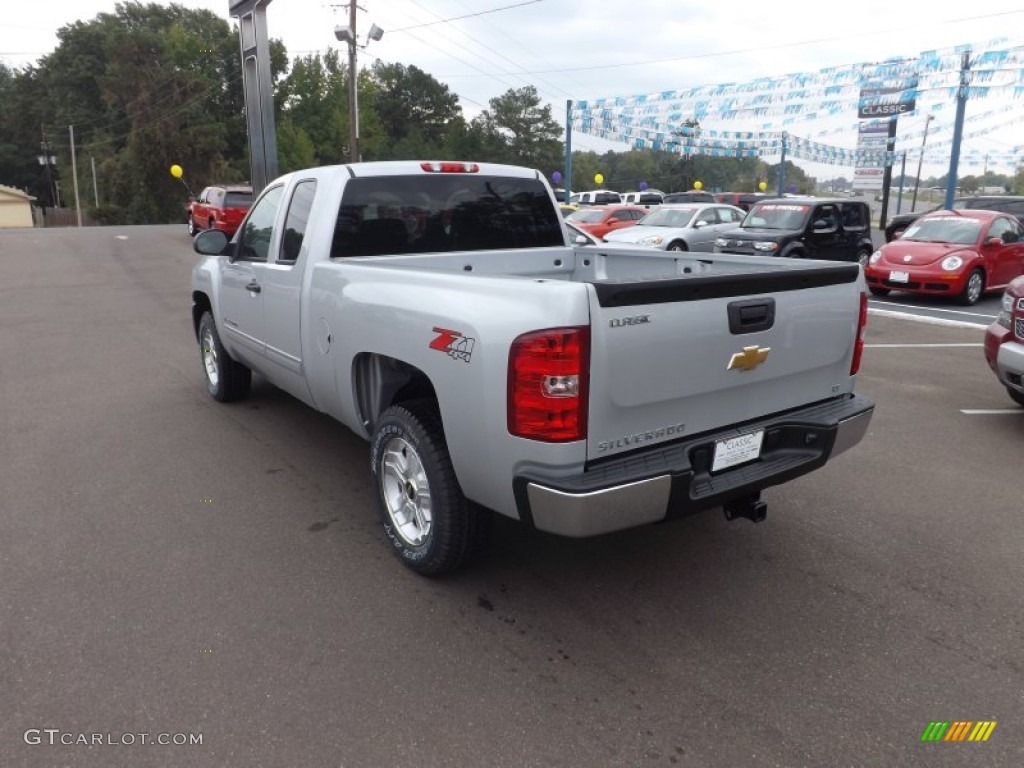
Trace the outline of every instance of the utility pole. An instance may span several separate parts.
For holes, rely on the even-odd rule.
[[[94,192],[94,204],[97,209],[99,205],[97,179],[96,170],[94,157],[90,157],[90,160],[92,172],[92,177]]]
[[[349,7],[349,25],[351,33],[351,39],[349,43],[349,102],[350,124],[350,161],[354,163],[359,162],[360,158],[359,145],[359,129],[357,79],[357,5],[356,0],[350,0]]]
[[[82,228],[82,218],[78,184],[75,145],[74,138],[73,125],[69,125],[70,143],[73,174],[73,179],[77,216],[77,226]]]
[[[334,33],[337,40],[346,43],[349,47],[349,95],[350,147],[350,162],[359,162],[361,158],[359,143],[359,132],[357,50],[359,46],[356,27],[358,6],[353,0],[349,4],[349,23],[347,27],[339,26],[335,28]],[[361,47],[366,47],[371,40],[379,42],[385,31],[373,23],[367,35],[366,43]]]
[[[51,167],[55,160],[55,157],[51,155],[45,133],[45,129],[41,127],[41,134],[42,138],[41,145],[42,152],[41,161],[45,166],[51,207],[55,207],[59,206],[58,197],[56,193]]]
[[[912,201],[912,205],[911,212],[915,212],[919,186],[920,185],[924,153],[928,134],[928,129],[930,122],[934,119],[934,115],[928,113],[924,129],[916,179]]]

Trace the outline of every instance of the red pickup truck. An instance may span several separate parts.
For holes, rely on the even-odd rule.
[[[203,229],[219,229],[229,236],[233,236],[252,203],[253,192],[251,186],[241,185],[231,186],[210,186],[205,188],[195,201],[190,202],[188,213],[188,231],[191,237]]]

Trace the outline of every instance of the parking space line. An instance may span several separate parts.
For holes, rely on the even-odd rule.
[[[865,344],[865,348],[932,348],[955,347],[970,347],[975,348],[985,346],[981,342],[973,342],[971,343],[891,343]]]
[[[988,323],[974,323],[965,321],[920,315],[909,313],[880,309],[874,306],[869,306],[869,313],[881,316],[915,321],[948,327],[953,327],[977,330],[984,330],[988,325]],[[977,315],[980,317],[989,317],[984,315]],[[993,315],[992,320],[996,319]]]
[[[864,344],[864,348],[879,349],[912,349],[916,347],[926,348],[931,347],[981,347],[986,346],[979,341],[972,341],[961,344],[869,344]]]
[[[1019,408],[1015,409],[961,409],[961,413],[968,415],[998,415],[1009,414],[1024,415],[1024,409]]]
[[[934,312],[941,312],[950,314],[965,315],[975,317],[979,317],[994,320],[997,316],[988,314],[963,310],[956,310],[933,306],[923,307],[919,305],[910,305],[897,302],[888,301],[883,303],[884,306],[895,306],[916,309],[923,309]]]

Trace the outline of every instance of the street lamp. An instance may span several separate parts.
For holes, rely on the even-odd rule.
[[[378,41],[383,37],[384,30],[373,23],[363,45],[359,45],[356,33],[356,4],[354,0],[350,5],[350,21],[349,26],[336,26],[334,33],[338,41],[347,43],[349,48],[349,110],[350,132],[350,162],[359,162],[360,158],[359,145],[359,124],[357,82],[357,48],[365,48],[371,40]]]
[[[924,152],[928,134],[928,129],[930,122],[934,119],[934,115],[928,114],[925,123],[920,155],[912,202],[912,207],[911,212],[915,212],[917,198],[921,175]]]

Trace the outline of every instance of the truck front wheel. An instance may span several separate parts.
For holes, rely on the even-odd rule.
[[[423,575],[436,575],[455,569],[485,544],[491,513],[475,506],[464,497],[452,466],[441,423],[431,401],[412,401],[393,406],[384,412],[376,425],[371,442],[371,466],[376,504],[385,533],[394,552],[406,566]]]
[[[244,399],[248,395],[251,384],[251,372],[249,368],[234,360],[224,348],[220,340],[212,314],[207,310],[201,317],[199,327],[199,341],[204,374],[207,389],[211,396],[222,403]]]

